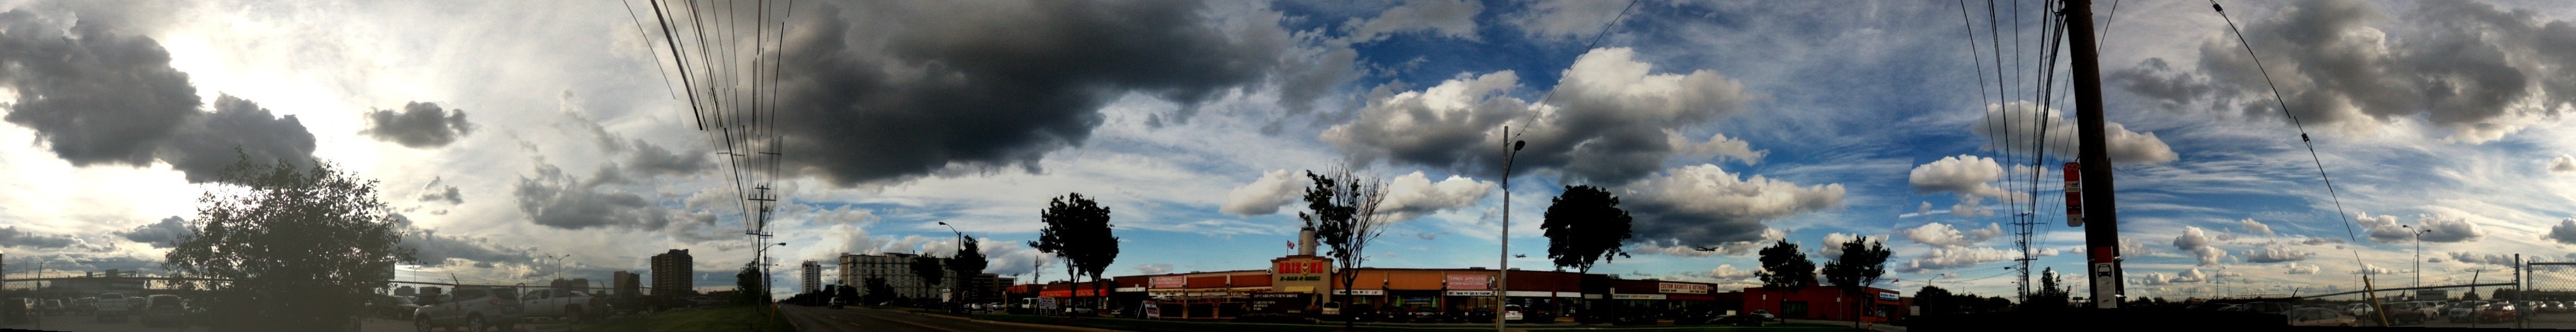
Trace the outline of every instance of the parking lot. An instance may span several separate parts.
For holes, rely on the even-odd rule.
[[[56,331],[103,332],[189,332],[208,331],[206,327],[178,327],[174,326],[150,327],[133,320],[109,323],[96,322],[89,316],[44,316],[38,323],[26,324],[0,325],[0,329],[23,329]],[[534,319],[518,325],[514,331],[531,332],[554,332],[567,331],[590,324],[577,324],[551,319]],[[370,317],[362,322],[361,332],[406,332],[415,330],[409,321]]]

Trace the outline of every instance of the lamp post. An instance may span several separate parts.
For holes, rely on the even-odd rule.
[[[956,236],[958,248],[952,254],[951,258],[960,257],[965,249],[963,248],[964,239],[963,234],[952,226],[944,222],[937,222],[938,225],[949,227]],[[942,289],[950,294],[950,298],[948,302],[954,302],[955,295],[953,286]],[[947,279],[956,284],[955,277],[969,277],[967,276],[953,276]]]
[[[2425,228],[2415,228],[2410,225],[2401,225],[2401,227],[2412,229],[2411,233],[2413,233],[2416,250],[2413,264],[2415,277],[2414,287],[2421,287],[2421,273],[2420,269],[2422,260],[2421,257],[2421,235],[2432,230]]]
[[[1512,162],[1518,151],[1526,145],[1526,141],[1513,141],[1508,143],[1504,155],[1503,175],[1501,179],[1503,190],[1503,212],[1501,237],[1497,237],[1501,245],[1501,251],[1498,256],[1499,267],[1497,271],[1498,279],[1494,287],[1496,302],[1494,310],[1494,326],[1498,332],[1505,331],[1506,313],[1506,306],[1508,302],[1509,245],[1510,205],[1509,186]],[[1507,125],[1503,130],[1506,141],[1514,136]]]

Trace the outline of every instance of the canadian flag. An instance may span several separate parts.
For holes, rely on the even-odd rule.
[[[1295,241],[1286,241],[1286,244],[1287,248],[1292,250],[1296,248],[1296,244],[1297,245]]]

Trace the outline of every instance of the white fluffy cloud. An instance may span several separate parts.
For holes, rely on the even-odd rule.
[[[1366,42],[1382,40],[1394,34],[1418,31],[1428,31],[1444,37],[1468,40],[1478,40],[1475,30],[1479,27],[1474,19],[1483,8],[1481,2],[1460,0],[1409,0],[1400,5],[1382,12],[1374,18],[1352,18],[1341,25],[1348,37],[1355,42]]]
[[[1378,211],[1389,214],[1397,222],[1440,211],[1471,206],[1496,188],[1498,184],[1456,176],[1452,176],[1434,183],[1420,170],[1404,175],[1398,176],[1387,183],[1388,196]]]
[[[2244,251],[2243,255],[2246,262],[2255,263],[2264,263],[2287,262],[2303,260],[2316,255],[2316,253],[2301,251],[2283,246],[2269,245],[2259,245],[2254,248]]]
[[[2562,244],[2576,244],[2576,218],[2567,218],[2550,227],[2550,231],[2543,238]]]
[[[2576,173],[2576,156],[2561,155],[2554,159],[2548,168],[2549,172],[2562,174],[2569,173]]]
[[[2303,265],[2293,262],[2285,265],[2286,269],[2285,274],[2297,275],[2316,274],[2321,271],[2321,267],[2314,265]]]
[[[2461,263],[2494,265],[2501,266],[2512,266],[2516,265],[2513,256],[2505,254],[2499,254],[2491,253],[2483,254],[2463,252],[2450,252],[2449,257],[2453,260]]]
[[[1959,155],[1947,157],[1915,167],[1909,173],[1908,181],[1916,193],[1955,193],[1972,196],[2003,197],[2010,192],[1993,185],[2002,178],[2004,170],[1995,159],[1971,155]]]
[[[1284,169],[1268,171],[1254,181],[1229,192],[1227,202],[1220,207],[1220,212],[1247,216],[1277,213],[1279,207],[1297,201],[1305,188],[1313,182],[1304,177],[1304,172]]]
[[[2418,229],[2426,230],[2420,237],[2421,241],[2437,243],[2450,243],[2471,241],[2482,238],[2485,234],[2476,223],[2469,221],[2466,217],[2444,214],[2418,214],[2418,224],[2411,226],[2398,224],[2395,216],[2386,215],[2372,216],[2365,213],[2357,216],[2355,221],[2369,230],[2369,237],[2374,241],[2384,243],[2397,243],[2416,239],[2414,232]]]
[[[1666,145],[1676,147],[1676,158],[1697,159],[1717,157],[1727,157],[1749,165],[1758,164],[1769,151],[1752,149],[1748,142],[1721,134],[1715,134],[1706,140],[1694,142],[1687,137],[1676,131],[1667,130]]]
[[[1642,254],[1657,254],[1686,257],[1702,257],[1720,254],[1740,256],[1753,254],[1763,247],[1771,245],[1787,236],[1786,232],[1778,229],[1762,229],[1757,239],[1724,242],[1711,246],[1702,246],[1686,245],[1675,239],[1636,241],[1624,251]]]
[[[1902,273],[1921,273],[1926,271],[1967,267],[1987,263],[2007,261],[2019,258],[2021,253],[2015,251],[1988,247],[1959,247],[1955,248],[1935,248],[1900,265],[1893,270]],[[2053,256],[2061,252],[2053,249],[2036,250],[2031,254],[2035,257]]]
[[[1741,177],[1727,172],[1715,165],[1703,164],[1670,170],[1662,176],[1644,179],[1623,186],[1623,202],[1636,218],[1635,227],[1638,241],[1678,240],[1683,245],[1713,245],[1759,239],[1768,227],[1763,222],[1839,206],[1847,192],[1841,184],[1806,185],[1760,176]]]
[[[1732,144],[1723,140],[1675,146],[1669,134],[1726,116],[1744,112],[1746,102],[1757,98],[1738,81],[1705,69],[1686,73],[1654,73],[1655,65],[1637,60],[1635,51],[1625,48],[1602,48],[1580,55],[1564,73],[1546,105],[1537,105],[1509,95],[1520,86],[1518,75],[1510,71],[1458,76],[1427,89],[1372,96],[1353,121],[1328,128],[1317,138],[1366,162],[1382,160],[1401,165],[1415,165],[1447,169],[1453,173],[1489,178],[1499,176],[1504,125],[1523,132],[1528,146],[1514,157],[1516,167],[1530,171],[1557,171],[1563,178],[1600,183],[1624,183],[1662,171],[1667,160],[1679,155],[1728,151]]]
[[[2198,258],[2199,266],[2209,266],[2216,265],[2222,259],[2229,255],[2226,251],[2210,246],[2212,239],[2205,231],[2197,227],[2186,226],[2183,234],[2176,237],[2171,244],[2181,251],[2194,254]]]
[[[1740,269],[1729,264],[1722,264],[1717,267],[1705,272],[1689,273],[1690,275],[1715,279],[1741,279],[1755,276],[1755,270],[1749,269]]]
[[[1967,130],[1986,140],[1985,149],[1993,150],[2029,151],[2029,141],[2007,141],[2003,138],[2023,139],[2041,137],[2043,128],[2047,137],[2070,137],[2077,132],[2076,123],[2054,108],[2043,108],[2029,101],[2015,101],[2010,103],[1988,105],[1984,120],[1970,125]],[[2105,121],[2104,126],[2107,153],[2114,164],[2156,164],[2178,160],[2178,155],[2154,133],[2143,133],[2129,130],[2122,124]],[[2052,138],[2046,152],[2052,156],[2069,160],[2076,159],[2078,152],[2075,139],[2062,140]]]
[[[2251,234],[2267,236],[2275,235],[2270,226],[2250,218],[2239,220],[2239,224],[2243,232],[2247,234]]]
[[[1971,246],[2000,235],[2002,231],[1997,224],[1991,223],[1985,228],[1962,232],[1952,226],[1936,222],[1902,230],[1901,234],[1906,238],[1915,242],[1943,247],[1956,247]]]
[[[1163,274],[1168,273],[1174,270],[1173,266],[1169,264],[1157,263],[1152,264],[1143,264],[1134,266],[1133,269],[1140,274],[1146,274],[1150,275],[1155,274]]]

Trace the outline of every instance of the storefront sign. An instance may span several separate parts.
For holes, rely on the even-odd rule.
[[[1146,287],[1122,287],[1113,289],[1114,292],[1141,292],[1146,291]]]
[[[1311,302],[1306,297],[1312,294],[1300,293],[1253,293],[1248,295],[1249,299],[1246,303],[1245,309],[1250,313],[1302,313],[1306,305]]]
[[[1709,285],[1702,284],[1682,283],[1674,283],[1667,282],[1663,283],[1659,283],[1659,293],[1676,294],[1707,294],[1709,291]]]
[[[1896,293],[1879,293],[1877,297],[1881,300],[1892,301],[1896,301],[1900,299],[1900,296]]]
[[[1506,296],[1515,297],[1555,297],[1555,292],[1537,291],[1508,291]]]
[[[1323,261],[1317,260],[1284,260],[1275,263],[1273,273],[1278,274],[1301,274],[1324,273],[1328,271]]]
[[[1380,296],[1385,295],[1385,290],[1373,290],[1369,289],[1355,290],[1341,289],[1332,291],[1336,295],[1347,295],[1370,296]]]
[[[1446,275],[1446,289],[1461,290],[1479,290],[1490,289],[1490,285],[1492,280],[1492,276],[1484,275]]]
[[[1155,300],[1143,300],[1141,304],[1145,318],[1161,318],[1159,307]]]
[[[1158,291],[1152,291],[1147,294],[1153,297],[1164,297],[1181,296],[1185,296],[1186,293],[1182,292]]]
[[[1053,310],[1057,308],[1057,304],[1055,299],[1051,297],[1039,297],[1037,301],[1039,309],[1044,310]]]
[[[1474,290],[1451,290],[1445,292],[1445,296],[1471,296],[1490,297],[1495,295],[1493,291],[1486,290],[1482,291]]]
[[[1158,276],[1152,278],[1150,282],[1151,288],[1160,289],[1183,288],[1186,284],[1186,278],[1182,276]]]
[[[1663,300],[1667,299],[1667,296],[1662,294],[1614,294],[1612,298],[1622,300]]]

